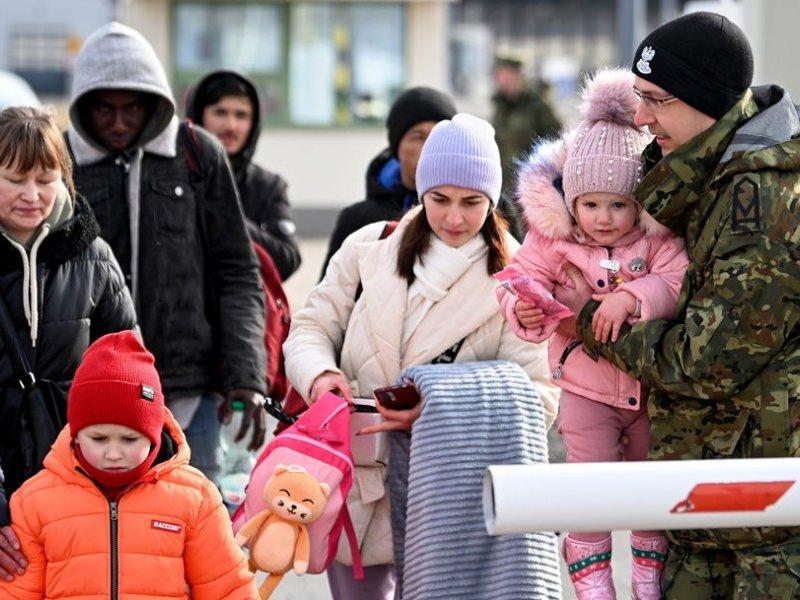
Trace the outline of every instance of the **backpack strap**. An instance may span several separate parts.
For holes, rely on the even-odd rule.
[[[202,152],[197,131],[192,121],[187,120],[179,126],[179,137],[187,166],[190,172],[198,181],[202,181],[204,177],[202,166]]]
[[[350,546],[353,565],[352,566],[354,578],[360,581],[365,576],[360,552],[356,534],[349,512],[346,502],[344,503],[342,509],[343,526]]]
[[[463,338],[452,346],[443,351],[440,355],[431,360],[429,364],[449,364],[454,363],[457,356],[467,337]]]
[[[205,177],[202,167],[202,150],[197,131],[193,123],[188,120],[179,125],[178,136],[190,177],[190,183],[195,192],[195,200],[197,212],[197,220],[199,224],[199,231],[204,253],[206,257],[210,256],[210,249],[206,229],[205,217],[202,204],[205,198],[204,190],[197,190],[197,186],[202,187]]]

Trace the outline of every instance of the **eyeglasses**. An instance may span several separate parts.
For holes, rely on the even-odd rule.
[[[655,110],[661,109],[663,105],[677,99],[677,96],[672,95],[662,98],[655,98],[644,93],[637,88],[633,88],[634,92],[647,108]]]

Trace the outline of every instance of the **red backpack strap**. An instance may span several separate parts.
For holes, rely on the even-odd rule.
[[[400,221],[387,221],[379,239],[384,239],[389,237],[396,229]]]
[[[187,119],[184,123],[180,124],[178,136],[181,143],[185,161],[191,174],[198,180],[204,179],[204,173],[202,167],[202,150],[199,135],[192,121]]]
[[[342,508],[343,525],[351,551],[353,575],[355,579],[360,580],[365,576],[363,568],[362,561],[356,534],[346,502]]]

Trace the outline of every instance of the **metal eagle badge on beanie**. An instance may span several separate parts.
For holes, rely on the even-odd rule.
[[[641,56],[636,66],[640,73],[645,74],[650,74],[652,71],[650,65],[650,61],[654,58],[655,54],[655,50],[650,46],[645,46],[642,50]]]

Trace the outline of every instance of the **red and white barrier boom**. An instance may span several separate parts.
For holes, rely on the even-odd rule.
[[[493,535],[546,531],[656,530],[669,529],[726,528],[800,525],[800,458],[711,460],[491,466],[485,471],[483,503],[487,532]]]

